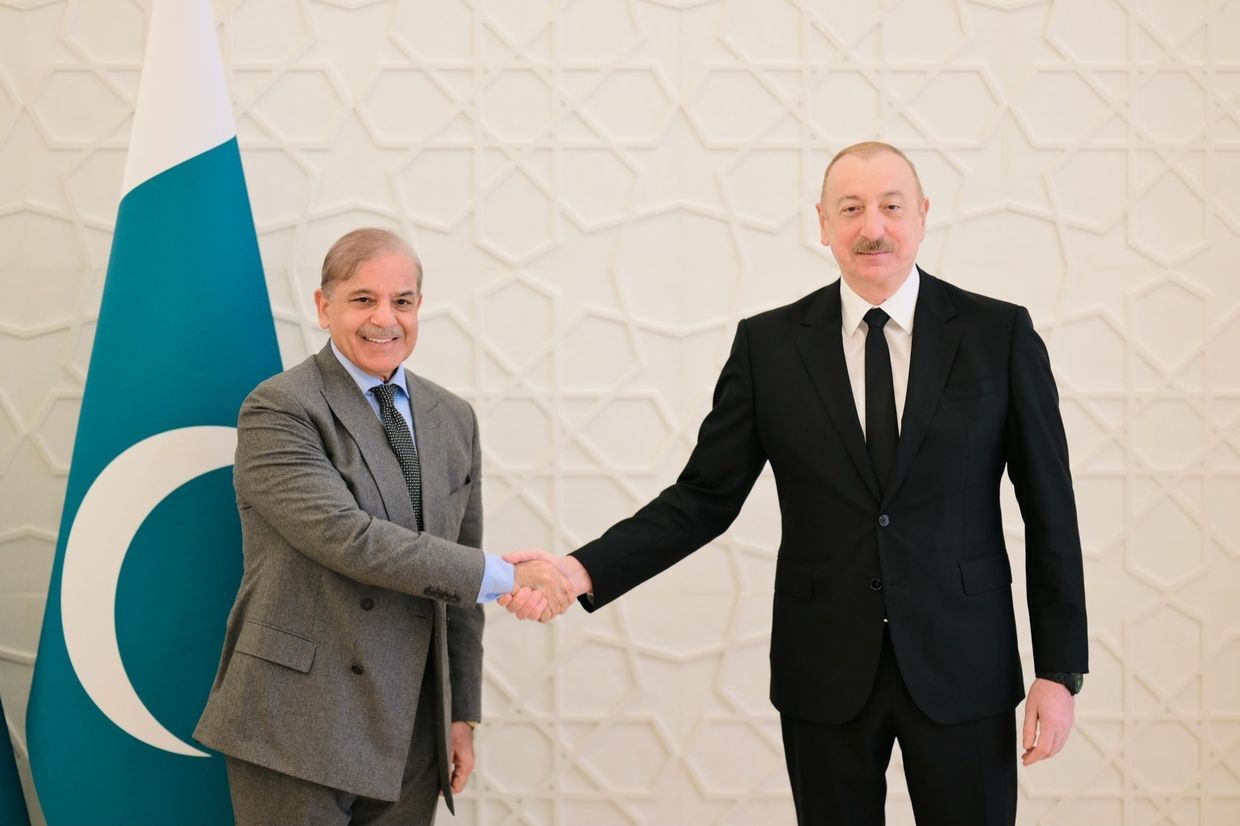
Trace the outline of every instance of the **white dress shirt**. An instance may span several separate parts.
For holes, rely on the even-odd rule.
[[[914,317],[920,282],[918,269],[915,267],[897,291],[878,307],[891,317],[883,329],[889,349],[898,428],[902,429],[902,419],[908,383]],[[866,429],[865,384],[865,344],[869,329],[863,317],[873,306],[849,287],[842,277],[840,281],[843,349],[854,401],[863,435]]]

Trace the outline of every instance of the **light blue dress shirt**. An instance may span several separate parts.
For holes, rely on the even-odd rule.
[[[494,600],[500,596],[512,592],[515,582],[514,566],[495,554],[485,553],[485,569],[477,602],[481,603]],[[370,391],[383,382],[361,370],[346,357],[330,342],[332,352],[356,383],[377,416],[381,419],[378,398]],[[394,400],[396,409],[407,422],[416,447],[417,441],[416,430],[413,420],[409,394],[403,369],[398,369],[390,382],[398,388]]]

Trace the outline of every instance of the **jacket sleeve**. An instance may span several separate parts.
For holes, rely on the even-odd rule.
[[[358,582],[460,605],[473,605],[484,573],[483,552],[424,532],[415,532],[362,511],[341,474],[332,466],[319,433],[302,403],[292,393],[267,383],[255,390],[242,406],[238,424],[238,442],[234,472],[239,508],[252,508],[294,548],[324,566]]]
[[[1059,399],[1045,345],[1034,329],[1028,311],[1022,307],[1017,310],[1013,328],[1010,357],[1010,403],[1007,434],[1007,464],[1025,526],[1027,596],[1036,671],[1086,672],[1088,668],[1087,624],[1082,554],[1066,437],[1058,405]]]
[[[466,606],[447,605],[448,624],[447,629],[449,666],[452,695],[452,720],[481,722],[481,709],[484,614],[482,605],[474,604]],[[469,477],[471,489],[458,540],[463,545],[475,548],[481,548],[483,519],[482,502],[482,468],[478,422],[471,408],[470,413],[472,425],[472,459]]]
[[[714,392],[712,408],[700,427],[697,443],[678,480],[632,516],[620,522],[573,554],[589,572],[593,585],[593,599],[581,599],[586,610],[597,609],[678,562],[725,531],[735,519],[767,460],[757,430],[747,322],[742,320]]]

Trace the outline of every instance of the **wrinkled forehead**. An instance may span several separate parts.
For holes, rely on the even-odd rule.
[[[370,296],[378,298],[416,298],[418,294],[415,283],[411,278],[407,283],[379,285],[370,283],[364,279],[352,278],[337,283],[335,294],[346,298],[356,296]]]

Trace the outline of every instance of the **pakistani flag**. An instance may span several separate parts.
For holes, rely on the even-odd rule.
[[[2,703],[0,701],[0,824],[7,826],[28,826],[29,822],[28,813],[18,774]]]
[[[27,719],[28,742],[36,789],[49,826],[139,826],[149,824],[220,826],[232,822],[223,762],[189,739],[216,670],[227,615],[241,574],[240,533],[231,479],[237,412],[246,394],[281,366],[209,0],[156,0],[150,13],[148,40],[112,249],[78,427]]]

